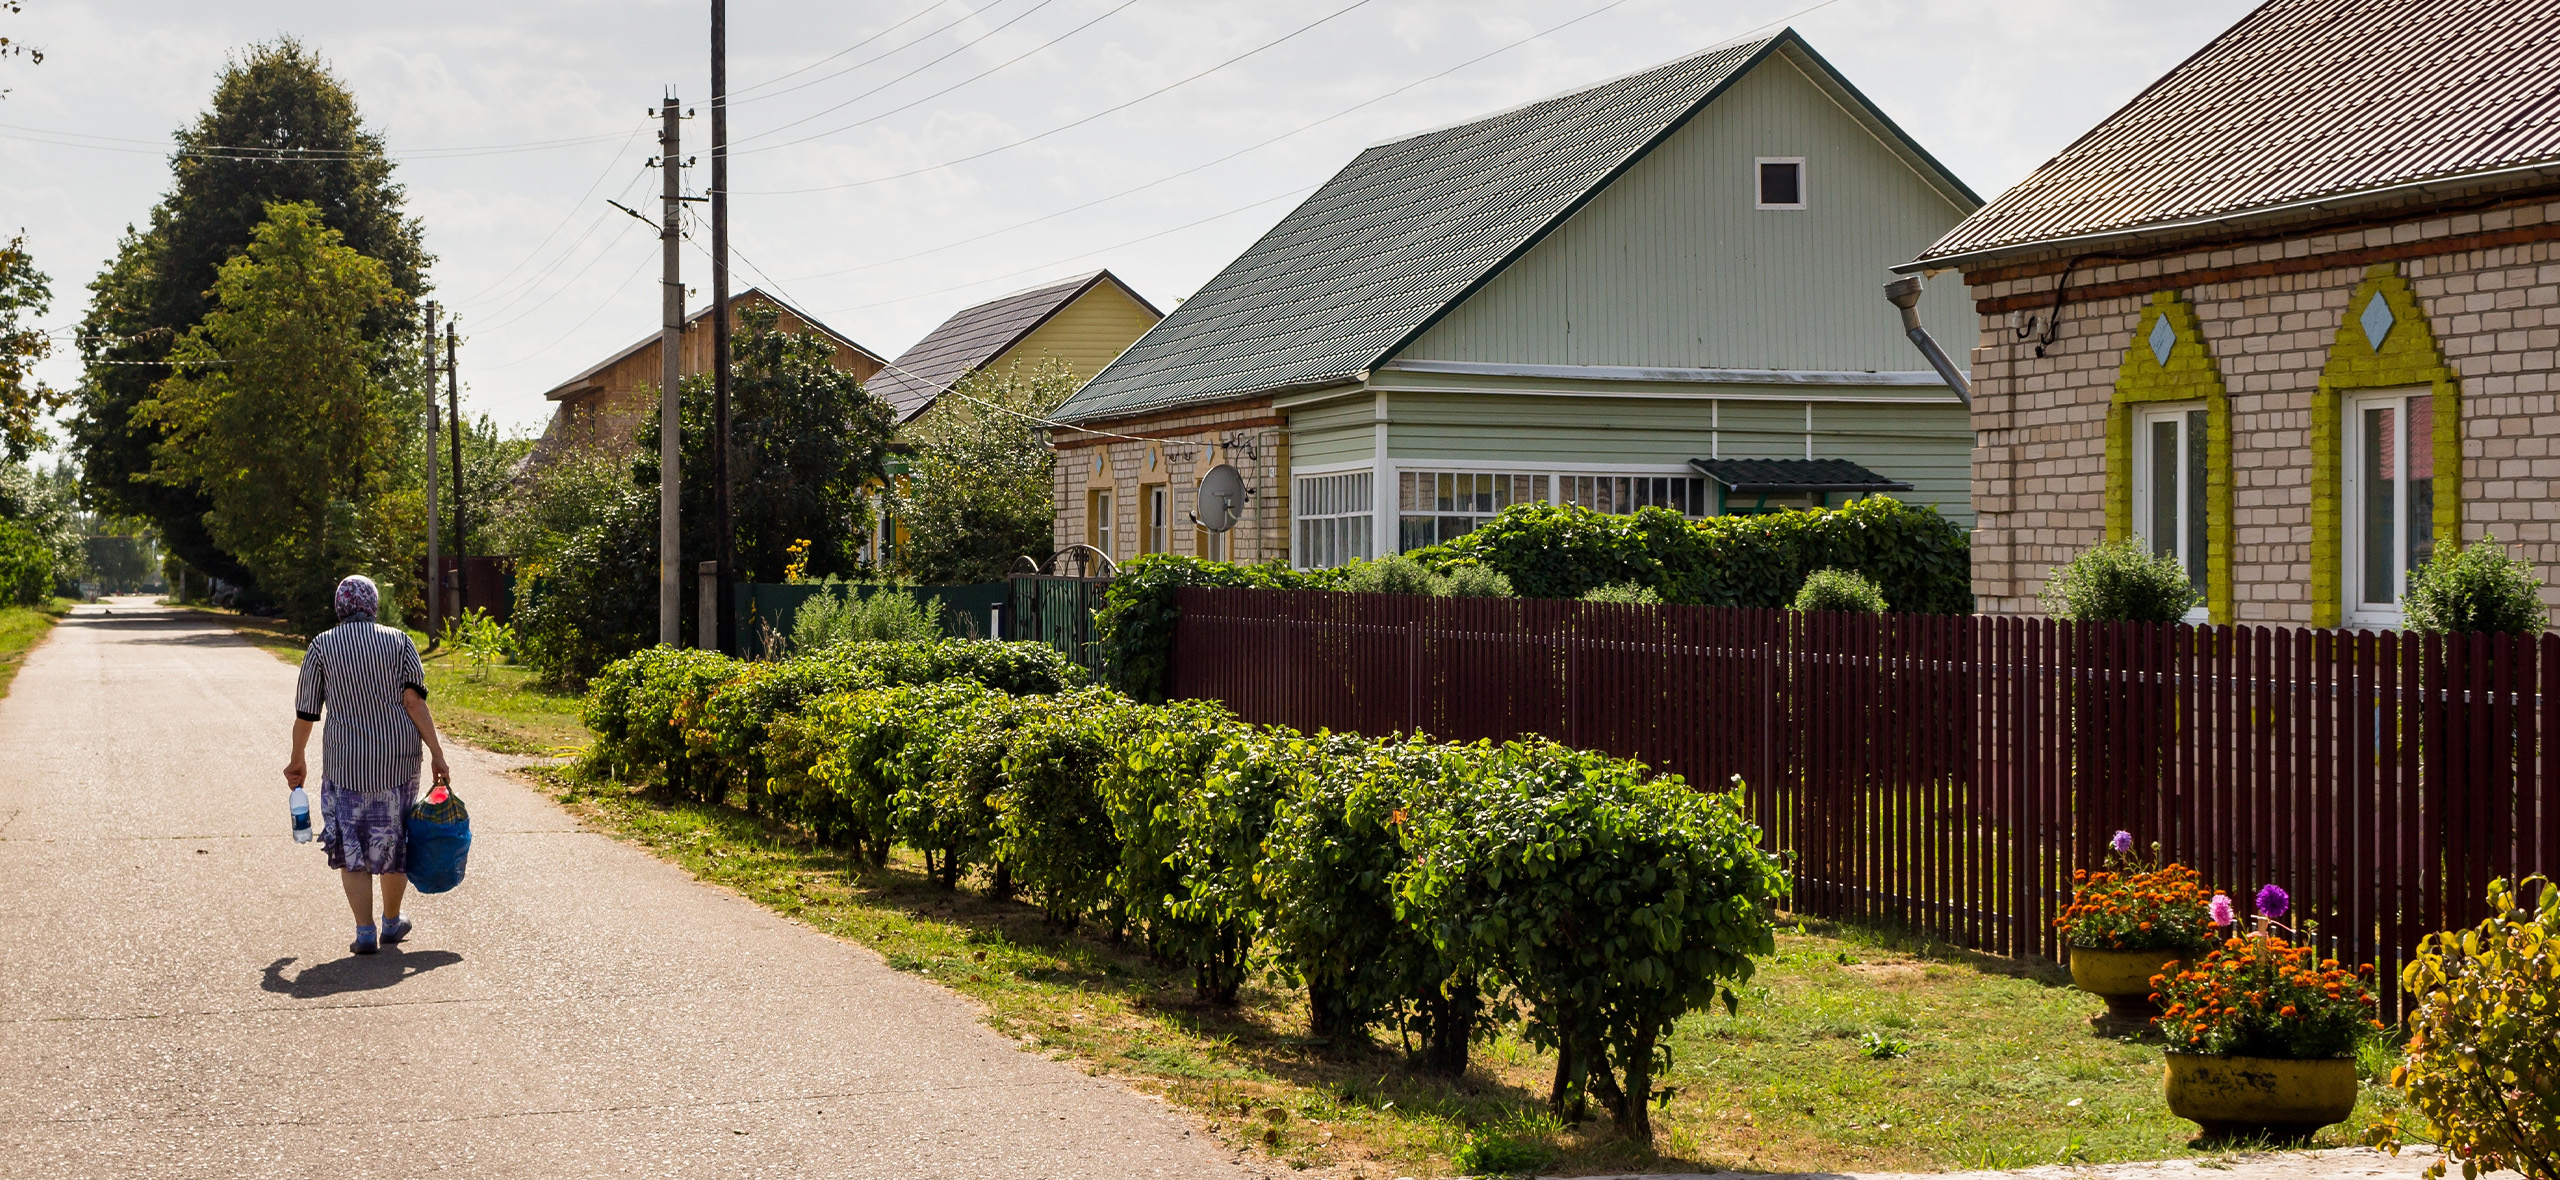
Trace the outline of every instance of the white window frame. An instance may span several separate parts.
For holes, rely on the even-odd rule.
[[[2434,470],[2432,428],[2420,439],[2408,427],[2410,401],[2433,396],[2428,386],[2354,391],[2341,400],[2340,444],[2341,494],[2339,500],[2342,568],[2339,584],[2345,626],[2396,629],[2404,623],[2399,597],[2406,592],[2412,526],[2423,524],[2432,542],[2432,495],[2421,519],[2410,509],[2410,457],[2422,447],[2428,460],[2430,485],[2443,474]],[[2367,439],[2366,411],[2388,407],[2396,413],[2391,468],[2400,474],[2391,481],[2394,515],[2390,553],[2393,569],[2389,578],[2398,588],[2387,604],[2365,601],[2367,551],[2365,510],[2370,484],[2364,462]],[[2432,414],[2442,410],[2430,404],[2432,426]]]
[[[1120,558],[1114,550],[1113,535],[1116,512],[1113,489],[1089,489],[1087,501],[1088,509],[1088,543],[1115,562]]]
[[[1374,556],[1376,496],[1374,470],[1362,467],[1321,472],[1303,472],[1295,475],[1290,536],[1292,565],[1296,568],[1326,568]]]
[[[1756,210],[1804,210],[1808,208],[1809,193],[1807,159],[1801,156],[1787,157],[1755,157],[1750,175],[1751,192]],[[1792,203],[1771,203],[1763,200],[1763,175],[1764,165],[1785,164],[1794,166],[1797,180],[1797,200]]]
[[[2209,537],[2195,535],[2197,506],[2207,504],[2208,489],[2196,479],[2202,472],[2209,425],[2200,431],[2194,416],[2207,410],[2204,401],[2143,403],[2134,407],[2131,470],[2133,534],[2148,552],[2158,553],[2162,523],[2156,519],[2156,426],[2170,424],[2177,435],[2173,472],[2178,485],[2171,496],[2180,509],[2166,526],[2170,553],[2189,569],[2190,580],[2201,589],[2209,588]],[[2200,604],[2185,615],[2187,623],[2209,622],[2209,609]],[[2188,563],[2201,558],[2208,568],[2198,570]],[[2205,507],[2205,527],[2209,528],[2209,507]]]

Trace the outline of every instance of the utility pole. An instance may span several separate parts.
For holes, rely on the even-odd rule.
[[[439,635],[439,612],[441,587],[439,497],[437,445],[440,431],[436,393],[437,361],[436,320],[438,305],[432,301],[426,303],[426,407],[427,411],[426,484],[426,582],[424,591],[430,647],[434,646]]]
[[[663,210],[659,227],[662,246],[662,367],[660,411],[659,645],[681,647],[681,541],[679,524],[681,347],[684,318],[684,290],[680,275],[680,222],[681,212],[679,114],[676,98],[670,90],[661,107],[662,130],[660,135]]]
[[[446,324],[445,361],[453,475],[455,554],[457,565],[457,590],[453,613],[458,617],[469,605],[468,546],[466,519],[462,439],[463,425],[458,404],[458,377],[456,363],[458,340],[455,320],[449,319]]]
[[[725,0],[711,0],[711,197],[713,273],[713,306],[712,353],[715,427],[714,470],[717,494],[717,543],[720,651],[734,656],[739,652],[734,597],[737,577],[730,465],[731,434],[730,297],[725,52]]]

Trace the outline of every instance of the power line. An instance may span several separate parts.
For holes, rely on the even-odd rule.
[[[540,300],[508,317],[481,329],[483,331],[491,331],[522,320],[531,315],[573,287],[592,269],[611,254],[609,249],[600,251],[573,275]],[[501,307],[512,306],[512,299],[509,304]],[[608,239],[609,246],[613,239]]]
[[[518,358],[504,363],[482,366],[488,370],[503,369],[542,358],[583,328],[611,304],[612,296],[626,291],[652,261],[656,260],[654,255],[646,255],[625,278],[615,284],[610,294],[599,300],[587,315],[553,341]]]
[[[1203,163],[1099,198],[1003,227],[891,259],[797,277],[801,279],[830,277],[892,265],[984,240],[1116,200],[1194,174],[1342,118],[1413,89],[1448,76],[1506,52],[1554,34],[1586,20],[1623,6],[1631,0],[1613,0],[1561,23],[1523,37],[1432,74],[1384,92],[1326,116]]]
[[[1356,0],[1267,42],[1165,86],[1034,135],[929,166],[865,180],[787,190],[740,191],[742,195],[786,195],[856,188],[921,175],[992,156],[1073,129],[1162,95],[1280,45],[1369,3],[1374,0]],[[807,142],[832,132],[748,150],[763,151]]]
[[[1049,6],[1054,0],[1038,0],[1031,7],[984,32],[962,41],[941,55],[836,104],[746,138],[751,139],[760,138],[815,119],[843,108],[897,84],[958,54],[979,42],[995,35]],[[739,154],[732,144],[731,154]],[[769,147],[791,146],[787,143]],[[992,9],[995,4],[988,4],[985,8]],[[1131,0],[1123,0],[1123,8]],[[859,122],[848,126],[861,126]],[[797,140],[790,143],[806,142]]]
[[[605,134],[511,144],[407,149],[396,153],[377,149],[323,149],[246,145],[173,146],[162,140],[146,140],[0,124],[0,138],[93,150],[189,158],[290,163],[381,158],[391,160],[464,158],[541,151],[614,141],[615,135]],[[70,140],[96,140],[89,144]]]
[[[857,50],[940,7],[947,0],[933,0],[923,8],[894,24],[845,48],[800,68],[733,93],[728,100],[733,105],[776,97],[838,78],[919,44],[1004,2],[995,0],[913,39],[849,66],[803,83],[768,93],[741,99],[739,95],[769,86]]]
[[[474,314],[492,318],[504,315],[519,302],[541,288],[544,281],[575,257],[578,251],[611,217],[610,211],[599,211],[582,233],[545,266],[500,292],[494,292],[474,297]],[[635,176],[616,197],[627,197],[645,171]],[[480,306],[481,300],[499,299],[494,306]],[[591,259],[586,266],[590,269],[596,261]],[[513,322],[514,316],[500,322]]]
[[[496,279],[461,302],[472,302],[493,293],[527,263],[533,260],[554,237],[573,220],[578,209],[585,206],[587,201],[627,155],[630,146],[644,128],[636,126],[613,157],[581,196],[571,204],[561,220],[514,265]]]

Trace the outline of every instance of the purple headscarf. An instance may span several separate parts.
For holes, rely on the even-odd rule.
[[[334,598],[335,612],[341,623],[353,621],[374,621],[379,609],[379,589],[371,579],[362,575],[351,575],[342,579],[336,588]]]

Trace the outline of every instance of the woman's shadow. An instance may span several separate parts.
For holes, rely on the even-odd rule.
[[[284,969],[296,961],[293,957],[281,958],[265,967],[262,990],[299,999],[323,998],[344,993],[384,989],[427,971],[461,961],[459,953],[443,950],[402,951],[387,947],[383,953],[369,956],[350,955],[334,961],[314,964],[288,979]]]

